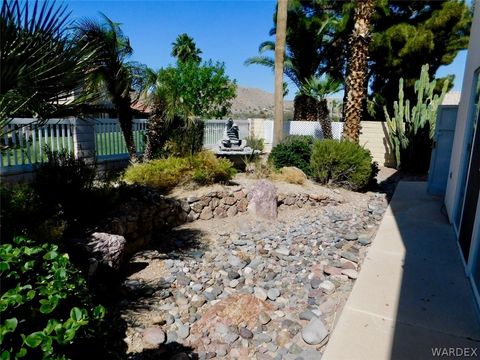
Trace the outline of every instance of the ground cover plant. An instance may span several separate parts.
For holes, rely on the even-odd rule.
[[[48,242],[37,243],[22,237],[16,237],[13,242],[0,245],[0,273],[2,284],[0,303],[1,320],[0,325],[0,343],[2,344],[1,359],[33,358],[64,359],[69,358],[76,352],[85,353],[81,349],[93,336],[106,312],[102,306],[94,304],[83,277],[70,261],[68,255],[61,252],[58,246]]]

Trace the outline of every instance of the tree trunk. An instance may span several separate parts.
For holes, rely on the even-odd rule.
[[[331,139],[333,138],[331,121],[327,103],[327,99],[323,99],[319,101],[318,102],[317,107],[318,119],[321,125],[324,139]]]
[[[318,121],[318,101],[314,98],[310,96],[304,94],[300,94],[295,96],[294,103],[294,114],[293,121]]]
[[[164,135],[165,129],[165,113],[162,111],[153,111],[150,116],[147,127],[146,136],[146,143],[144,153],[144,160],[152,160],[155,156],[163,147],[166,141],[166,136]]]
[[[354,27],[352,33],[349,38],[349,53],[347,66],[348,72],[346,80],[346,93],[345,91],[346,102],[344,108],[344,120],[345,122],[343,134],[344,138],[359,143],[360,123],[363,109],[367,96],[368,48],[370,37],[371,18],[374,12],[374,8],[375,0],[357,0],[354,18]]]
[[[118,101],[117,100],[118,117],[120,125],[125,141],[127,149],[131,162],[134,163],[138,162],[138,159],[136,151],[136,147],[134,142],[133,129],[133,116],[130,104],[131,104],[130,98],[122,99]]]
[[[287,10],[288,0],[278,0],[277,13],[275,56],[275,77],[274,100],[275,108],[274,133],[273,144],[274,146],[281,142],[283,135],[283,95],[284,91],[283,86],[283,73],[286,37],[287,23]]]

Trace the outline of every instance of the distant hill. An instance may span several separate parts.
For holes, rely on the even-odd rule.
[[[236,98],[232,101],[231,116],[235,118],[247,118],[258,117],[273,118],[274,114],[274,95],[266,91],[256,88],[250,88],[238,86]],[[336,117],[340,117],[340,111],[339,104],[341,104],[342,99],[338,98],[329,98],[328,101],[330,111]],[[293,101],[287,99],[284,103],[285,120],[291,120],[293,117]]]
[[[237,89],[237,93],[236,98],[232,101],[231,116],[236,118],[243,117],[273,117],[274,113],[274,96],[273,94],[257,88],[248,88],[239,86]],[[284,106],[285,110],[285,114],[287,118],[293,117],[293,101],[285,101]]]

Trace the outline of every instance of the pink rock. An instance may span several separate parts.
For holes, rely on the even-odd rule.
[[[264,180],[262,180],[255,184],[249,193],[251,195],[251,199],[248,205],[248,212],[254,215],[259,217],[273,220],[277,218],[278,213],[277,208],[277,194],[275,186],[271,182]]]

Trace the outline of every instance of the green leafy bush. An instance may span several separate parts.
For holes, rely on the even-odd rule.
[[[372,158],[370,152],[359,145],[355,143],[347,141],[325,140],[314,142],[311,159],[312,176],[321,183],[335,185],[354,190],[359,190],[365,188],[376,175],[378,171],[376,163],[372,163]]]
[[[71,263],[67,255],[61,253],[55,244],[37,244],[22,237],[16,237],[12,244],[0,244],[0,274],[2,285],[0,301],[0,341],[2,349],[0,355],[0,359],[30,358],[64,359],[85,351],[78,348],[94,337],[94,332],[104,315],[105,309],[101,306],[94,306],[87,289],[85,280]]]
[[[278,168],[294,166],[302,170],[306,174],[311,175],[310,160],[312,152],[313,138],[310,136],[293,135],[285,138],[284,141],[273,148],[269,156],[269,161],[271,161],[277,170]]]
[[[236,173],[232,163],[228,160],[216,157],[213,153],[206,151],[202,151],[192,156],[186,157],[169,157],[165,159],[160,159],[154,160],[141,164],[132,165],[126,171],[124,175],[124,180],[129,183],[134,183],[146,186],[150,186],[165,191],[170,190],[177,185],[187,183],[192,181],[202,185],[206,185],[230,180]]]

